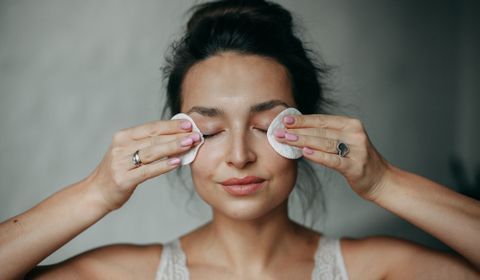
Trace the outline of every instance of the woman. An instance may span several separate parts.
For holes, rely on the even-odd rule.
[[[301,41],[294,35],[290,13],[278,5],[263,1],[218,1],[196,6],[185,35],[175,46],[173,55],[166,69],[167,80],[168,108],[172,114],[182,112],[188,114],[203,134],[192,131],[192,122],[184,120],[169,120],[157,121],[122,130],[114,135],[111,146],[99,166],[83,180],[68,186],[31,209],[2,223],[0,227],[1,257],[0,279],[30,278],[145,279],[364,279],[396,278],[401,279],[478,279],[480,266],[480,203],[431,181],[392,166],[374,149],[360,121],[346,117],[321,114],[326,104],[321,83],[323,70],[311,60]],[[282,120],[285,128],[275,131],[276,141],[302,149],[303,160],[331,168],[341,173],[358,195],[396,214],[433,235],[458,252],[462,257],[434,251],[413,243],[393,238],[377,237],[362,239],[333,239],[293,222],[288,216],[288,197],[296,184],[298,160],[287,159],[276,153],[267,140],[266,131],[273,119],[288,106],[298,108],[304,115],[287,115]],[[203,138],[204,142],[191,165],[191,175],[197,192],[212,208],[212,221],[170,243],[144,246],[128,245],[112,245],[94,249],[55,265],[34,267],[43,259],[106,215],[123,206],[140,183],[180,167],[180,155],[197,147]],[[240,185],[249,192],[240,193],[233,185]]]

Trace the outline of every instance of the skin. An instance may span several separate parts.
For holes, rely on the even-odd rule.
[[[273,60],[256,56],[225,53],[198,63],[188,72],[183,84],[182,112],[188,112],[204,133],[219,133],[207,139],[191,166],[196,191],[212,207],[213,221],[181,237],[181,244],[187,256],[191,279],[256,279],[259,274],[268,279],[309,279],[313,268],[313,256],[321,234],[298,225],[288,219],[287,199],[296,177],[296,162],[279,157],[269,146],[263,131],[278,112],[284,109],[281,105],[251,114],[250,107],[272,100],[278,100],[290,106],[295,106],[290,90],[290,84],[284,68]],[[278,140],[302,148],[307,159],[340,172],[359,196],[396,214],[436,237],[458,252],[459,256],[437,252],[413,243],[389,237],[371,237],[363,239],[341,239],[341,249],[350,279],[478,279],[480,262],[478,237],[480,233],[480,203],[427,179],[392,166],[374,149],[360,121],[342,116],[305,115],[283,120],[288,129],[277,132]],[[123,205],[141,182],[175,169],[178,165],[175,155],[198,145],[198,138],[183,121],[157,121],[122,130],[114,135],[111,145],[100,165],[83,180],[67,187],[25,212],[0,224],[0,279],[21,278],[43,259],[107,214]],[[33,269],[31,278],[59,279],[80,278],[153,279],[163,248],[160,244],[143,245],[117,244],[94,249],[55,265]],[[217,184],[231,177],[241,177],[254,174],[267,180],[260,191],[248,197],[234,199]],[[333,149],[336,138],[349,144],[351,150],[345,158],[338,157]],[[196,106],[216,107],[223,110],[223,114],[211,117],[190,109]],[[138,148],[144,165],[132,167],[131,156]]]
[[[212,265],[219,271],[229,271],[225,277],[253,278],[257,275],[271,275],[288,261],[284,256],[284,252],[296,252],[295,246],[306,247],[302,230],[288,219],[287,199],[294,186],[296,177],[296,162],[282,157],[273,150],[267,140],[266,131],[273,118],[288,106],[295,106],[285,68],[272,60],[251,56],[241,57],[237,55],[225,54],[198,64],[189,71],[183,83],[183,98],[182,111],[190,114],[201,131],[212,135],[206,139],[191,167],[192,176],[196,190],[203,200],[212,206],[213,220],[198,231],[187,236],[181,240],[187,253],[203,252],[208,251],[210,257],[189,258],[194,267]],[[266,179],[265,187],[254,195],[243,198],[234,197],[222,189],[219,183],[233,177],[241,178],[251,175]],[[251,108],[274,100],[279,104],[258,112],[253,112]],[[213,116],[205,108],[218,108],[222,111]],[[191,270],[192,277],[196,276],[199,270]],[[314,236],[309,236],[309,243],[313,240]]]

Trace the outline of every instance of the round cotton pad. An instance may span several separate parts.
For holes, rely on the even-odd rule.
[[[177,114],[171,118],[172,120],[177,119],[184,119],[189,120],[192,124],[192,130],[193,132],[197,132],[200,136],[200,143],[196,145],[196,146],[189,150],[185,153],[180,155],[179,156],[181,160],[181,165],[186,165],[192,163],[195,158],[200,147],[204,142],[204,138],[203,135],[196,125],[192,118],[186,114],[182,113],[178,113],[180,114]]]
[[[278,142],[274,134],[275,131],[281,129],[279,130],[286,129],[282,121],[283,117],[287,115],[301,115],[300,111],[294,108],[287,108],[278,114],[271,123],[267,131],[267,138],[270,144],[277,153],[286,158],[293,159],[297,159],[303,156],[302,149],[286,144]]]

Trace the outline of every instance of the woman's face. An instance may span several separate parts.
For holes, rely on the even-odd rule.
[[[236,219],[249,220],[263,216],[286,200],[295,183],[296,177],[296,162],[282,157],[275,152],[267,140],[266,131],[273,118],[287,107],[295,107],[287,72],[283,66],[271,59],[253,55],[243,55],[229,52],[214,56],[196,64],[189,70],[182,85],[182,102],[181,111],[190,115],[205,136],[205,144],[199,149],[196,159],[191,165],[192,178],[197,192],[216,212]],[[242,179],[248,176],[260,177],[260,188],[253,193],[246,195],[234,195],[224,189],[222,183],[232,178]]]

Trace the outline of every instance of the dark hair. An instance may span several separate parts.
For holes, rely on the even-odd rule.
[[[169,49],[171,53],[166,59],[166,65],[163,69],[163,76],[166,81],[167,99],[162,115],[165,116],[167,111],[172,115],[179,113],[182,101],[182,83],[189,69],[195,64],[220,53],[229,51],[249,55],[257,55],[272,58],[286,68],[291,82],[293,96],[298,109],[304,114],[325,113],[327,108],[332,102],[325,97],[325,86],[323,81],[327,73],[327,67],[317,59],[315,53],[306,47],[296,34],[295,27],[291,13],[279,5],[269,1],[255,0],[226,0],[205,3],[194,6],[189,11],[193,13],[187,24],[184,36],[179,40],[174,42]],[[307,177],[306,185],[297,179],[297,185],[295,189],[299,189],[304,193],[303,206],[304,223],[306,212],[310,209],[317,197],[321,197],[321,186],[313,168],[302,158],[299,162],[300,173],[298,177]],[[322,199],[320,207],[324,211],[324,204]],[[312,226],[318,218],[312,217]]]

